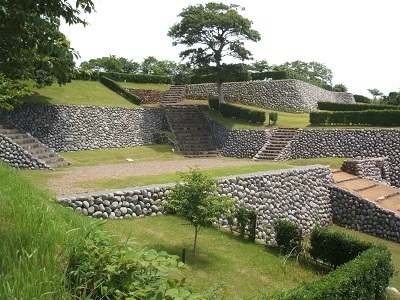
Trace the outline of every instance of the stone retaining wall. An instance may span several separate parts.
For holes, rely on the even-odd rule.
[[[2,114],[14,124],[29,133],[40,141],[56,151],[74,151],[130,147],[153,144],[155,138],[154,136],[157,131],[167,128],[164,112],[160,109],[132,109],[116,107],[83,106],[63,105],[31,104],[27,104],[17,108],[13,111],[3,111]]]
[[[297,134],[289,145],[285,149],[280,158],[281,160],[290,159],[328,157],[366,158],[373,158],[386,157],[390,171],[390,184],[395,186],[400,187],[400,130],[396,129],[345,129],[323,130],[318,129],[314,130],[299,130]]]
[[[14,167],[20,169],[49,169],[46,165],[41,162],[31,154],[21,147],[13,142],[7,137],[0,134],[0,160],[4,161],[4,162],[9,164]]]
[[[332,206],[333,220],[335,224],[382,238],[394,241],[400,243],[400,216],[394,212],[385,209],[376,205],[376,204],[366,200],[343,189],[338,187],[332,187]]]
[[[317,109],[317,102],[324,101],[350,103],[355,103],[353,95],[349,93],[340,93],[328,91],[310,84],[297,80],[291,80],[262,81],[236,82],[224,83],[221,87],[227,101],[234,102],[270,109],[287,111],[302,112]],[[198,84],[194,85],[187,85],[186,94],[186,98],[191,99],[208,99],[212,97],[217,97],[217,88],[216,84]]]
[[[384,182],[390,182],[390,168],[388,158],[366,158],[364,159],[359,159],[345,160],[342,165],[341,170],[347,173],[357,176],[377,181]]]
[[[316,165],[316,166],[303,167],[286,170],[241,175],[229,177],[218,180],[218,184],[221,188],[220,194],[234,198],[238,201],[237,205],[244,204],[248,209],[255,210],[258,215],[258,221],[256,233],[259,239],[272,240],[275,234],[271,231],[273,221],[279,218],[283,218],[299,224],[304,231],[309,232],[317,220],[320,225],[326,225],[331,219],[330,193],[329,189],[332,182],[332,175],[330,169],[325,166]],[[171,188],[167,186],[153,186],[129,190],[101,193],[96,193],[78,196],[60,196],[59,201],[64,205],[91,217],[112,219],[162,215],[167,213],[164,206]],[[221,225],[227,225],[227,221],[223,218],[219,220]]]
[[[151,90],[144,89],[140,89],[126,88],[126,90],[133,94],[137,96],[141,99],[141,103],[144,104],[160,104],[163,98],[166,93],[166,91]]]
[[[214,143],[219,150],[221,155],[223,156],[239,158],[252,158],[270,138],[271,134],[269,130],[230,130],[228,129],[206,116],[206,119],[209,125],[213,140]]]

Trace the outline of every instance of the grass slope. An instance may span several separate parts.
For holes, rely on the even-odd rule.
[[[55,203],[49,202],[50,196],[47,192],[38,189],[25,179],[19,175],[17,171],[0,161],[0,278],[0,299],[70,299],[65,287],[65,265],[68,254],[65,250],[65,246],[69,244],[69,240],[77,233],[69,230],[78,227],[86,222],[83,218]]]
[[[60,86],[56,84],[46,87],[38,89],[33,87],[33,82],[27,82],[30,89],[36,93],[32,96],[25,99],[26,102],[41,103],[58,104],[81,105],[106,106],[116,106],[128,108],[137,108],[138,106],[130,102],[109,89],[97,81],[83,81],[75,80],[70,83]]]

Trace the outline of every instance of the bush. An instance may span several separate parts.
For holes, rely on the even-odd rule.
[[[298,225],[282,219],[277,219],[274,223],[273,227],[275,232],[275,239],[279,248],[283,251],[284,254],[289,254],[293,252],[293,250],[299,247],[300,229]],[[302,249],[297,249],[297,254]]]
[[[356,102],[359,103],[370,103],[371,101],[368,97],[361,95],[353,94],[355,95],[353,95]]]
[[[366,111],[336,112],[310,112],[310,123],[313,125],[335,124],[342,125],[361,125],[384,126],[400,126],[400,110],[368,110]]]
[[[125,82],[139,83],[143,83],[164,84],[172,84],[172,78],[167,76],[154,75],[144,74],[134,74],[126,73],[108,72],[104,72],[106,73],[101,73],[101,76],[106,77],[118,82],[122,82],[127,81]]]
[[[363,252],[370,248],[373,245],[358,240],[343,233],[330,231],[326,228],[316,227],[312,232],[310,238],[311,247],[309,250],[309,254],[316,260],[320,260],[334,267],[335,268],[353,259]]]
[[[168,280],[170,272],[177,271],[182,268],[183,264],[177,261],[178,257],[169,255],[165,252],[158,252],[152,249],[136,250],[126,244],[122,244],[108,234],[92,226],[92,228],[85,229],[86,235],[75,241],[72,247],[67,270],[68,283],[71,291],[81,299],[175,299],[180,297],[183,299],[192,295],[200,298],[200,294],[194,294],[182,287],[181,281]]]
[[[376,110],[396,110],[400,109],[400,106],[393,105],[373,104],[368,105],[348,104],[344,103],[326,102],[318,102],[318,108],[319,110],[332,111],[355,111]]]
[[[210,108],[214,110],[219,111],[220,107],[219,106],[219,99],[217,98],[211,98],[208,100],[209,106]]]
[[[273,124],[277,124],[276,123],[278,119],[278,113],[274,112],[270,112],[272,113],[269,113],[269,119],[270,123],[272,120]]]
[[[254,110],[247,108],[237,106],[227,103],[220,103],[220,110],[221,116],[226,117],[232,117],[237,119],[254,123],[264,123],[266,119],[266,113],[262,111]]]
[[[116,82],[106,77],[102,77],[104,76],[100,77],[100,82],[107,87],[121,96],[133,103],[137,105],[140,105],[141,103],[141,99],[135,95],[132,94],[128,92]]]
[[[236,218],[238,227],[241,237],[244,237],[246,233],[246,228],[249,233],[250,239],[250,240],[254,242],[255,240],[255,226],[257,214],[254,210],[249,210],[243,205],[242,205],[235,211],[234,216]]]

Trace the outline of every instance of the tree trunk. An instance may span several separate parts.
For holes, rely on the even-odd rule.
[[[222,81],[218,80],[217,83],[217,89],[219,101],[219,103],[224,103],[224,95],[222,91]]]
[[[197,251],[197,241],[198,233],[200,228],[199,225],[196,225],[195,228],[195,232],[194,247],[194,255],[196,255]]]

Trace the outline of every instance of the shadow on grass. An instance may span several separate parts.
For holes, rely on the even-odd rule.
[[[23,100],[24,103],[41,103],[50,104],[52,100],[52,98],[45,96],[42,95],[37,92],[33,92],[35,93],[31,96],[27,97],[26,96]]]

